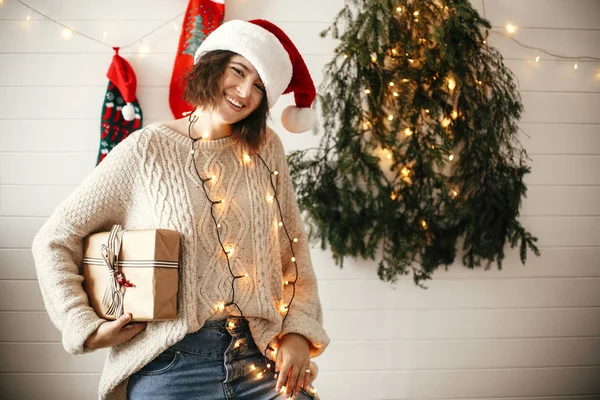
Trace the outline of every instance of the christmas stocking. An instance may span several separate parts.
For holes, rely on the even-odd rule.
[[[113,148],[130,134],[141,127],[142,123],[142,112],[135,95],[137,83],[135,74],[129,63],[124,59],[118,55],[119,47],[114,47],[115,53],[107,74],[109,81],[108,86],[103,105],[101,123],[101,138],[97,164],[99,164]]]
[[[184,112],[193,110],[193,107],[187,104],[182,97],[184,88],[184,84],[182,79],[186,70],[194,64],[194,55],[197,49],[204,39],[223,22],[224,14],[224,0],[189,0],[181,32],[178,49],[176,55],[170,87],[169,98],[169,104],[175,118],[177,119],[182,117]]]

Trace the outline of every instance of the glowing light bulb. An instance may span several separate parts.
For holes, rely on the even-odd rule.
[[[210,132],[209,131],[205,131],[202,135],[201,137],[204,139],[205,139],[209,138],[210,134]]]
[[[447,127],[450,125],[451,121],[449,118],[444,118],[442,122],[441,123],[442,127],[446,128]]]
[[[247,273],[245,273],[244,276],[246,278],[250,275]]]
[[[72,30],[68,28],[65,28],[62,32],[62,34],[63,38],[67,39],[71,37],[72,35]]]
[[[293,238],[293,242],[298,242],[298,238]]]
[[[347,59],[349,57],[348,54],[344,54],[343,57],[345,59]]]
[[[228,324],[228,326],[231,330],[232,329],[235,327],[235,323],[232,321],[231,320]]]
[[[414,133],[413,132],[410,128],[406,128],[404,131],[404,132],[406,136],[410,136]]]
[[[505,26],[506,30],[509,34],[515,33],[517,29],[517,27],[509,23]]]
[[[540,56],[536,56],[535,58],[535,62],[538,63],[540,59]]]
[[[392,191],[390,197],[393,201],[394,200],[397,198],[397,194],[396,193]]]
[[[286,285],[288,285],[290,282],[286,280],[284,283]]]
[[[288,307],[284,304],[283,303],[280,307],[280,311],[282,312],[286,312],[288,309]]]
[[[453,78],[449,78],[448,81],[448,88],[453,91],[456,86],[456,82]]]
[[[451,161],[454,159],[454,155],[450,155],[449,158],[450,162]]]
[[[452,197],[456,197],[458,194],[459,193],[455,190],[452,190],[451,195],[452,193]]]
[[[389,115],[388,118],[388,120],[392,121],[394,117],[392,116],[394,115]]]
[[[245,162],[249,162],[250,160],[250,156],[248,154],[244,154],[244,156],[243,157]]]
[[[431,110],[427,109],[424,111],[429,114],[431,112],[429,111]]]
[[[261,373],[260,371],[257,375],[257,379],[261,379],[263,375],[262,371]]]
[[[410,174],[410,169],[406,167],[403,167],[401,170],[401,174],[406,177],[408,177]]]
[[[138,54],[140,55],[143,55],[149,53],[150,51],[150,47],[147,45],[143,43],[139,46],[138,50]]]
[[[219,229],[221,228],[221,224],[219,222],[217,225],[218,230]]]
[[[235,348],[239,348],[242,342],[242,340],[238,340],[238,342],[237,340],[234,346]]]
[[[280,390],[281,393],[284,393],[286,391],[286,387],[284,386],[282,386]]]
[[[368,89],[365,89],[364,92],[365,94],[369,94],[372,92]]]
[[[407,60],[411,63],[414,63],[414,60],[412,59]]]
[[[576,71],[578,68],[578,64],[576,61],[573,67]]]
[[[216,180],[217,176],[216,178],[216,175],[212,175],[211,177],[211,181],[212,179],[213,181]]]
[[[390,82],[389,85],[391,87],[393,87],[395,85],[394,82]]]
[[[291,261],[294,262],[296,261],[296,258],[295,257],[291,257]]]
[[[393,92],[393,96],[396,97],[400,96],[399,95],[399,93],[397,92]]]
[[[253,363],[250,367],[250,370],[253,371],[257,368],[256,367]]]
[[[278,224],[280,228],[281,227],[283,226],[283,222],[280,221]]]
[[[451,114],[452,119],[456,119],[458,116],[458,112],[457,110],[453,110]]]
[[[427,228],[427,222],[425,220],[421,220],[421,224],[423,228]]]
[[[419,15],[419,11],[415,11],[413,14],[414,16],[418,16]]]
[[[401,7],[397,7],[396,10],[398,13],[401,13],[402,9]]]
[[[392,54],[393,55],[397,55],[398,53],[397,49],[393,49],[391,50]]]
[[[233,247],[229,247],[226,251],[228,255],[232,255],[234,251],[234,248]]]
[[[374,64],[377,60],[377,55],[374,51],[372,54],[371,52],[371,60]]]
[[[403,81],[404,83],[409,82],[409,79],[404,78]]]
[[[217,305],[217,310],[223,311],[225,308],[225,304],[222,302]]]
[[[275,197],[272,195],[268,195],[267,199],[270,203],[271,202],[273,201]]]

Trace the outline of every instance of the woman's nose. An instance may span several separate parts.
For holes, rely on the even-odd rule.
[[[237,86],[237,90],[240,96],[244,98],[248,98],[250,96],[250,92],[252,87],[252,82],[246,81],[241,81]]]

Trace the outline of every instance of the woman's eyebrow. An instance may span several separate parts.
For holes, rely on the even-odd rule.
[[[236,61],[233,61],[230,63],[238,65],[243,68],[246,72],[250,74],[253,73],[246,65]],[[262,80],[260,77],[256,71],[257,78],[262,84]]]
[[[247,66],[239,62],[233,61],[232,60],[232,64],[235,64],[241,66],[245,71],[249,73],[251,72]]]

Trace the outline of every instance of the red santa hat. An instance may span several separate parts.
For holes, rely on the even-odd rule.
[[[123,99],[126,103],[121,110],[123,117],[126,121],[132,121],[135,117],[135,110],[132,103],[136,100],[136,91],[137,85],[136,76],[131,66],[124,58],[120,57],[118,53],[120,47],[112,47],[115,51],[112,62],[107,73],[108,78],[118,89]]]
[[[236,53],[244,57],[253,65],[265,86],[269,108],[274,106],[281,94],[293,92],[296,105],[287,107],[282,114],[281,120],[284,127],[290,132],[299,133],[312,129],[316,124],[316,113],[311,107],[316,95],[316,90],[305,63],[297,49],[289,37],[277,26],[266,20],[257,19],[248,21],[234,20],[224,23],[210,34],[199,47],[195,53],[194,62],[197,63],[204,53],[214,50],[228,50]]]

